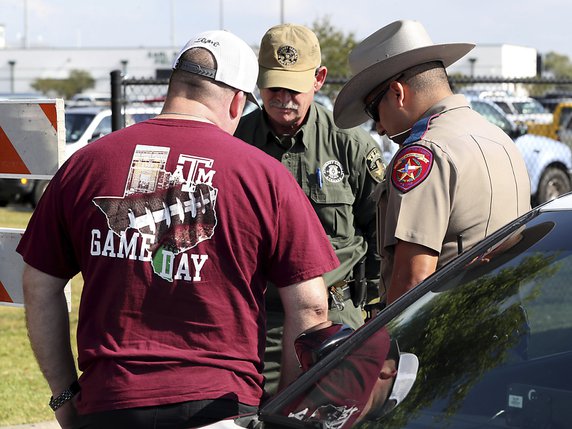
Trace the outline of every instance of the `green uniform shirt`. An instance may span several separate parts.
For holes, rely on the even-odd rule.
[[[235,135],[281,161],[294,176],[310,200],[325,230],[340,261],[340,267],[323,276],[327,286],[351,278],[354,265],[366,254],[366,278],[375,281],[379,278],[379,259],[376,249],[376,225],[375,218],[376,204],[372,193],[384,174],[384,167],[379,146],[367,132],[360,127],[344,131],[335,126],[331,112],[318,104],[312,103],[305,123],[294,136],[281,139],[274,134],[263,110],[258,109],[242,118]]]

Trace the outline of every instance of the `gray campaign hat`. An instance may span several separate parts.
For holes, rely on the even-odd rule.
[[[392,23],[380,29],[358,44],[350,54],[349,62],[353,77],[344,86],[337,97],[334,108],[334,117],[336,125],[342,128],[350,128],[366,122],[369,118],[364,111],[365,104],[364,99],[376,86],[405,70],[417,65],[440,60],[446,68],[461,58],[476,46],[471,43],[458,43],[434,44],[422,24],[417,21],[407,20],[401,20]]]

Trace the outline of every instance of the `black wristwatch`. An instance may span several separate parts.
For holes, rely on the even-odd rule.
[[[76,380],[66,389],[59,395],[54,398],[53,395],[50,399],[49,405],[54,412],[67,402],[73,398],[81,389],[79,384],[77,380]]]

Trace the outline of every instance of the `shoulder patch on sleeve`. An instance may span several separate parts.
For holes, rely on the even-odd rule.
[[[433,165],[434,156],[432,151],[428,148],[420,145],[410,145],[405,147],[396,154],[391,177],[391,181],[394,187],[400,191],[405,193],[419,185],[426,179],[430,172]]]
[[[367,169],[372,178],[378,183],[382,181],[384,177],[385,173],[385,166],[383,162],[381,151],[377,148],[372,148],[366,156]]]

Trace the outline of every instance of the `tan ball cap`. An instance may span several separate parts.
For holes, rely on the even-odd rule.
[[[262,38],[258,57],[259,66],[258,87],[262,89],[267,88],[284,88],[299,92],[307,92],[312,89],[314,83],[315,71],[321,64],[321,54],[319,42],[315,34],[308,28],[300,25],[288,24],[282,24],[270,28]]]

